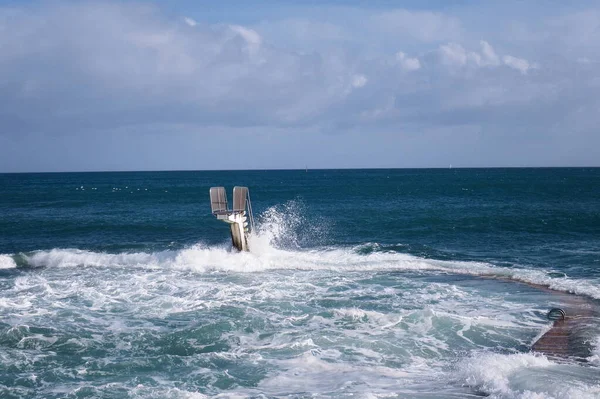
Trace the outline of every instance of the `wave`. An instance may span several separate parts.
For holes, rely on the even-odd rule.
[[[10,269],[18,267],[15,261],[12,256],[7,255],[3,254],[0,254],[0,269]]]
[[[587,360],[593,365],[600,366],[600,336],[599,336],[594,339],[596,340],[592,342],[592,348],[591,353]]]
[[[577,365],[555,363],[543,355],[528,353],[506,355],[486,352],[474,354],[458,363],[457,378],[468,385],[493,397],[530,399],[535,398],[597,398],[600,391],[597,384],[597,371],[592,368],[583,368]],[[574,373],[578,375],[577,382],[563,377]]]
[[[395,252],[381,252],[363,253],[363,246],[350,248],[325,248],[310,250],[288,250],[278,249],[260,242],[261,237],[251,240],[252,251],[238,253],[224,246],[207,246],[201,243],[178,251],[123,253],[114,254],[74,249],[54,249],[47,251],[40,251],[14,256],[0,255],[0,268],[31,267],[101,267],[162,268],[183,269],[199,272],[219,271],[228,272],[262,272],[274,270],[301,270],[308,271],[325,270],[338,272],[353,271],[382,271],[437,272],[503,278],[547,287],[551,289],[578,294],[600,299],[600,283],[595,280],[572,279],[567,276],[555,277],[551,271],[520,268],[506,268],[483,262],[436,260]],[[254,245],[257,241],[261,245]]]
[[[302,202],[290,201],[284,204],[271,207],[259,217],[256,233],[250,236],[250,252],[237,253],[228,246],[209,246],[201,243],[179,250],[168,250],[157,252],[125,252],[116,254],[76,249],[61,249],[43,250],[14,255],[0,254],[0,269],[24,267],[125,267],[186,269],[198,272],[220,271],[227,272],[261,272],[286,269],[297,270],[325,270],[341,272],[350,271],[381,271],[436,272],[482,276],[507,279],[543,286],[552,289],[600,299],[600,281],[592,279],[574,279],[551,270],[503,267],[484,262],[443,260],[424,258],[400,252],[402,246],[384,247],[376,243],[367,243],[353,247],[325,247],[303,251],[299,242],[306,240],[305,234],[317,239],[324,234],[327,228],[324,222],[310,224],[305,220]]]

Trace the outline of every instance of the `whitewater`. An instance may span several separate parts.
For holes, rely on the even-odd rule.
[[[250,253],[232,250],[226,225],[213,220],[206,206],[197,201],[215,181],[232,180],[233,172],[0,176],[0,185],[9,196],[0,197],[0,398],[314,398],[600,398],[600,331],[596,318],[590,319],[583,340],[584,354],[574,358],[554,358],[530,351],[532,344],[552,327],[545,314],[573,295],[597,308],[600,298],[600,275],[595,266],[599,257],[595,188],[581,190],[580,174],[595,183],[597,174],[584,171],[510,171],[444,172],[384,171],[326,172],[314,179],[295,172],[247,173],[244,178],[261,187],[253,201],[258,217],[257,229],[250,238]],[[560,172],[574,181],[559,202],[534,184]],[[351,197],[358,178],[370,191]],[[348,186],[344,199],[322,196],[328,191],[338,192]],[[78,190],[84,181],[98,190]],[[120,186],[132,188],[131,193],[112,189]],[[407,195],[394,202],[400,191]]]
[[[272,243],[292,232],[272,222],[251,240],[251,253],[238,253],[227,245],[209,246],[199,243],[182,250],[112,254],[73,249],[58,249],[0,256],[3,273],[14,273],[12,284],[3,283],[0,304],[2,323],[0,365],[12,375],[13,385],[5,377],[0,388],[3,397],[26,397],[40,394],[45,397],[167,397],[171,398],[281,396],[366,397],[410,397],[427,398],[485,396],[501,398],[596,398],[600,396],[597,341],[588,363],[556,361],[527,349],[550,325],[542,316],[554,299],[524,284],[508,298],[504,296],[507,284],[534,283],[599,299],[600,282],[551,276],[549,272],[516,268],[507,269],[480,262],[442,261],[388,251],[372,242],[355,247],[287,250],[274,247]],[[490,276],[517,280],[498,282]]]

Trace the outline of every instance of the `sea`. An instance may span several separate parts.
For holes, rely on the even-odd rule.
[[[577,356],[556,357],[531,351],[532,344],[553,326],[546,313],[573,293],[594,307],[600,306],[600,168],[510,168],[454,169],[276,170],[0,174],[0,398],[524,398],[600,398],[600,320],[590,316]],[[230,196],[235,185],[248,186],[256,225],[250,237],[250,251],[241,253],[232,248],[228,226],[211,215],[209,187],[224,186]]]

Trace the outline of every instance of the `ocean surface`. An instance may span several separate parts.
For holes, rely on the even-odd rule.
[[[551,327],[545,313],[565,298],[555,292],[574,292],[596,306],[600,304],[600,168],[544,168],[520,169],[225,171],[14,174],[0,174],[0,398],[203,398],[207,397],[380,398],[600,398],[600,331],[594,318],[582,339],[585,350],[575,358],[557,359],[529,351],[532,343]],[[225,186],[229,194],[234,185],[249,186],[257,226],[250,240],[251,252],[239,253],[231,248],[228,227],[211,216],[208,192],[211,186]]]

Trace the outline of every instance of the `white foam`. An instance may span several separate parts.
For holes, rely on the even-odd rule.
[[[16,268],[17,266],[14,260],[11,256],[3,254],[0,254],[0,269],[7,269]]]
[[[266,391],[277,396],[291,396],[290,392],[332,392],[345,393],[347,387],[352,387],[356,390],[367,390],[371,392],[388,392],[392,389],[398,389],[398,381],[408,382],[413,378],[425,378],[420,372],[409,366],[402,369],[377,365],[366,366],[340,361],[341,353],[335,349],[326,350],[310,350],[303,353],[299,356],[274,362],[280,366],[280,372],[274,373],[260,382],[259,387],[261,391]]]
[[[182,399],[206,399],[210,397],[198,392],[193,392],[182,390],[178,388],[167,388],[145,387],[144,385],[139,384],[134,389],[129,392],[129,396],[136,398],[151,398]],[[230,397],[234,398],[237,396],[232,396]]]
[[[161,258],[165,257],[166,253],[124,253],[116,254],[100,253],[89,251],[74,249],[53,249],[49,251],[37,251],[24,257],[28,264],[33,267],[65,267],[88,266],[94,266],[98,267],[105,266],[144,266],[149,267],[161,265]]]
[[[523,372],[533,380],[543,381],[549,368],[560,367],[543,357],[530,355],[524,359],[503,355],[478,356],[461,367],[460,380],[445,373],[456,360],[467,353],[501,347],[516,348],[521,338],[529,340],[541,323],[530,319],[531,302],[521,305],[528,311],[523,311],[513,302],[507,304],[503,294],[486,295],[471,287],[455,286],[451,280],[445,283],[432,283],[400,273],[392,273],[383,283],[360,271],[393,270],[480,273],[501,269],[485,263],[436,261],[404,254],[376,252],[365,255],[353,248],[321,249],[309,251],[279,249],[266,244],[259,252],[239,253],[220,247],[199,244],[179,251],[110,254],[70,249],[38,251],[23,258],[30,264],[52,268],[41,273],[22,273],[4,295],[18,306],[0,303],[6,322],[12,325],[27,323],[46,325],[85,328],[94,334],[87,340],[79,337],[60,344],[76,350],[105,344],[115,349],[101,362],[118,363],[123,353],[131,353],[138,339],[156,339],[176,325],[184,330],[208,323],[230,320],[232,329],[226,328],[220,338],[231,344],[231,350],[210,354],[236,364],[265,366],[266,374],[253,392],[239,386],[233,394],[284,396],[312,392],[326,395],[334,391],[338,396],[377,397],[395,393],[409,397],[415,392],[450,389],[469,389],[466,384],[499,398],[593,397],[593,388],[583,366],[574,373],[558,372],[553,378],[557,381],[574,375],[579,385],[568,382],[569,392],[553,386],[546,389],[520,379]],[[129,394],[133,397],[195,398],[173,387],[181,382],[166,379],[156,387],[139,387]],[[42,350],[52,343],[36,339],[24,339],[20,346]],[[207,346],[195,337],[178,343],[190,349]],[[220,370],[207,369],[206,376],[220,378]],[[189,356],[190,362],[201,369],[200,357]],[[163,323],[168,321],[174,324],[165,331]],[[253,273],[280,269],[285,272]],[[66,318],[61,314],[65,311],[74,315]],[[80,271],[68,268],[86,266]]]
[[[474,275],[502,277],[545,286],[555,290],[581,294],[600,299],[600,282],[592,279],[583,280],[566,277],[555,278],[547,276],[549,271],[498,267],[487,263],[458,261],[445,261],[421,258],[409,254],[378,252],[367,254],[359,254],[354,248],[306,250],[284,250],[262,244],[248,252],[239,253],[223,247],[212,247],[199,244],[177,251],[167,251],[152,253],[126,253],[112,254],[72,249],[55,249],[48,251],[38,251],[24,257],[31,267],[77,267],[75,266],[170,268],[185,269],[197,272],[217,271],[234,272],[260,272],[287,269],[295,270],[364,271],[427,271]],[[13,268],[17,265],[11,257],[2,255],[0,259],[1,268]]]
[[[319,236],[323,231],[322,223],[316,226],[308,225],[303,218],[302,203],[291,201],[285,204],[268,209],[260,218],[255,234],[250,236],[250,252],[239,253],[224,246],[208,246],[200,243],[178,251],[166,251],[151,253],[126,253],[112,254],[73,249],[55,249],[48,251],[39,251],[25,256],[27,263],[34,267],[75,267],[79,266],[112,267],[176,268],[200,272],[216,271],[233,272],[260,272],[285,269],[295,270],[364,271],[390,270],[395,271],[425,271],[475,275],[486,275],[511,279],[546,286],[552,289],[586,295],[600,300],[600,280],[587,279],[553,278],[548,275],[549,270],[539,270],[498,267],[488,263],[478,262],[433,260],[402,253],[377,251],[363,254],[364,245],[352,248],[324,248],[309,250],[300,249],[298,231],[303,230],[309,231],[311,236]],[[14,260],[6,255],[0,255],[0,267],[16,267]],[[372,248],[378,244],[370,244]]]
[[[202,335],[213,334],[230,349],[181,358],[198,377],[171,380],[159,367],[152,375],[153,385],[127,386],[131,397],[202,398],[220,394],[215,382],[223,378],[240,385],[222,393],[223,397],[274,396],[298,396],[308,392],[326,396],[381,397],[449,392],[468,395],[474,392],[485,392],[496,398],[592,397],[597,394],[591,376],[598,368],[555,364],[543,356],[484,354],[496,348],[521,348],[546,322],[532,315],[541,309],[536,301],[524,295],[523,302],[507,301],[503,290],[488,293],[468,283],[465,287],[451,279],[413,279],[416,273],[491,275],[557,285],[565,289],[580,285],[588,294],[599,286],[567,278],[549,279],[543,270],[509,269],[479,262],[442,261],[386,251],[375,243],[356,247],[301,250],[298,236],[288,234],[289,226],[276,214],[261,224],[251,240],[251,252],[239,253],[226,246],[210,246],[201,243],[179,250],[111,254],[67,248],[33,252],[18,257],[32,267],[48,267],[38,273],[19,273],[0,297],[0,310],[4,322],[12,326],[28,325],[51,328],[51,334],[33,331],[11,338],[20,354],[52,349],[76,351],[107,347],[107,355],[65,370],[65,379],[80,387],[94,369],[104,370],[135,354],[140,346],[168,350],[180,348],[198,353],[209,345]],[[257,378],[252,387],[245,387],[240,377],[205,362],[213,357],[222,365],[234,364]],[[0,357],[0,367],[14,362],[12,354]],[[378,271],[406,271],[411,273],[387,273],[382,279]],[[101,383],[117,384],[109,375]],[[593,363],[600,353],[596,350],[589,362]]]
[[[464,383],[473,388],[484,392],[496,398],[533,399],[553,398],[576,399],[598,398],[600,389],[594,381],[594,373],[588,373],[590,378],[583,378],[575,380],[564,377],[578,371],[578,376],[586,377],[585,373],[580,372],[586,368],[578,365],[557,364],[540,354],[514,354],[508,355],[485,353],[478,353],[459,362],[458,378]]]
[[[596,366],[600,366],[600,336],[599,336],[594,339],[592,343],[592,348],[591,355],[587,360],[592,364]]]

